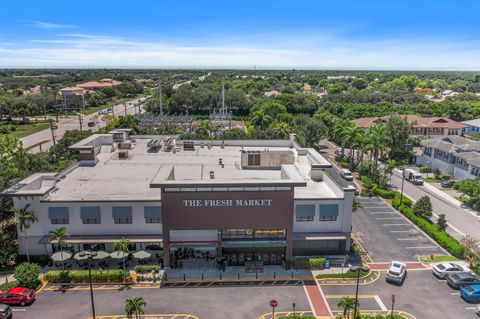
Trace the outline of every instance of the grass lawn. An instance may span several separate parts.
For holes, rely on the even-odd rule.
[[[455,261],[459,260],[457,258],[453,256],[435,255],[434,255],[432,260],[431,256],[422,256],[420,257],[420,261],[427,263],[434,262],[444,262],[451,261]]]
[[[424,182],[425,181],[429,183],[438,183],[442,182],[442,179],[438,179],[431,177],[427,177],[429,178],[425,178]]]
[[[316,275],[316,279],[320,279],[337,278],[357,278],[357,273],[349,270],[348,271],[343,273],[329,274],[320,274]],[[364,277],[370,274],[370,271],[360,271],[360,278]]]
[[[41,122],[40,123],[22,124],[16,125],[16,130],[8,134],[12,136],[13,136],[17,138],[22,138],[24,137],[38,132],[49,128],[49,123]]]
[[[135,98],[131,97],[128,97],[130,98],[125,98],[117,100],[110,101],[108,102],[95,107],[90,107],[80,111],[81,114],[86,115],[98,112],[99,111],[105,109],[114,105],[122,104],[123,103],[131,100]],[[123,110],[121,112],[123,115]]]

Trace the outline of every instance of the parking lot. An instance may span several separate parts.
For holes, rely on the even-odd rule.
[[[277,311],[291,311],[293,302],[296,302],[296,310],[311,310],[303,285],[295,286],[227,287],[205,288],[132,289],[122,290],[94,290],[96,312],[97,316],[110,316],[124,313],[124,300],[138,296],[144,298],[147,302],[145,314],[189,314],[201,319],[250,318],[254,319],[271,310],[268,303],[272,299],[276,299],[279,304]],[[39,294],[38,298],[31,306],[23,307],[14,307],[14,319],[51,318],[85,319],[91,316],[90,294],[88,290],[68,290],[64,293],[57,291],[45,291]]]
[[[353,214],[353,231],[356,237],[361,243],[372,259],[376,262],[388,262],[392,260],[409,261],[417,261],[419,256],[430,255],[430,254],[441,255],[446,254],[441,247],[425,235],[413,225],[402,215],[380,199],[374,198],[367,198],[357,197],[357,200],[364,206]]]
[[[385,273],[382,273],[379,279],[371,284],[361,285],[359,289],[359,302],[361,310],[380,310],[391,309],[391,296],[395,293],[395,309],[401,310],[409,313],[418,319],[472,319],[477,318],[474,312],[475,305],[465,302],[460,296],[458,290],[451,289],[444,280],[440,280],[433,276],[430,270],[411,270],[408,275],[403,285],[398,285],[390,284],[385,282]],[[349,286],[345,285],[334,285],[322,286],[323,291],[332,310],[339,310],[338,304],[340,296],[348,295],[354,297],[355,293],[355,284]]]

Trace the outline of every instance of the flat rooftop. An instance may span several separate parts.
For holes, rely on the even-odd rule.
[[[295,186],[295,198],[309,199],[322,198],[338,198],[343,197],[342,189],[331,181],[325,173],[323,181],[315,181],[310,178],[311,165],[330,165],[316,151],[284,146],[242,146],[240,142],[231,142],[239,145],[195,145],[193,150],[183,150],[183,143],[169,151],[152,151],[148,145],[150,138],[136,138],[131,144],[131,149],[125,150],[115,149],[110,145],[99,145],[96,164],[83,162],[58,176],[52,188],[52,176],[43,180],[35,173],[35,187],[24,181],[20,183],[24,185],[11,190],[9,194],[19,196],[30,195],[37,190],[37,195],[43,194],[43,201],[161,201],[160,187],[234,187],[239,185],[248,186]],[[294,163],[284,164],[274,169],[242,168],[242,152],[263,152],[261,151],[293,153]],[[124,159],[119,158],[119,153],[128,151],[128,157]],[[94,139],[90,138],[86,141],[91,144]],[[80,143],[77,148],[83,149]],[[249,144],[259,144],[254,141]],[[270,141],[261,141],[268,144]],[[99,136],[105,137],[105,133]]]

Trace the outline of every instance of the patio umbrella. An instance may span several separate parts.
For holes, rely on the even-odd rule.
[[[82,260],[86,260],[90,257],[85,253],[89,253],[85,251],[82,251],[77,253],[72,257],[75,259],[80,261]]]
[[[126,258],[128,255],[128,253],[121,251],[115,251],[110,254],[110,258],[111,257],[115,259],[119,259]]]
[[[152,254],[144,250],[139,250],[141,251],[138,251],[134,253],[133,252],[133,257],[137,259],[146,259],[150,257],[151,255]]]
[[[69,259],[72,257],[72,253],[63,251],[64,252],[57,252],[51,255],[51,259],[55,262],[61,262]]]
[[[92,258],[94,259],[98,259],[96,260],[103,259],[104,259],[110,256],[111,255],[103,251],[99,251],[95,254],[97,255]]]

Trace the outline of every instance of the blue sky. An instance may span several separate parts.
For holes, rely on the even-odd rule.
[[[413,70],[480,70],[480,30],[478,16],[480,1],[386,0],[380,1],[358,0],[338,1],[226,0],[221,1],[205,0],[135,0],[58,1],[52,0],[25,0],[21,1],[3,1],[0,13],[0,67],[20,67],[177,68],[214,68],[305,69],[378,69]]]

